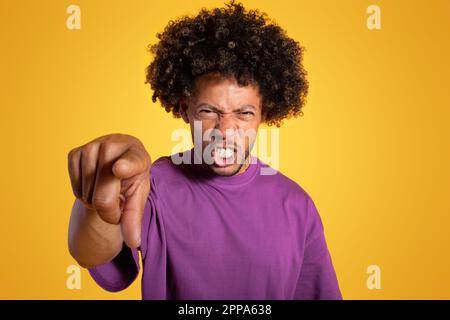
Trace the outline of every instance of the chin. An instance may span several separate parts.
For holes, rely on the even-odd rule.
[[[232,176],[238,173],[241,167],[241,165],[237,164],[232,164],[227,166],[221,167],[214,165],[210,165],[209,168],[212,172],[218,175],[225,176]]]

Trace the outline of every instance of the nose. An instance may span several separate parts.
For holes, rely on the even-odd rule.
[[[232,113],[223,113],[218,119],[216,124],[215,129],[219,130],[224,140],[231,139],[233,139],[234,135],[235,135],[238,128],[236,120],[233,115]]]

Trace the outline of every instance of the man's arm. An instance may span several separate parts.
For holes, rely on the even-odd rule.
[[[102,220],[96,211],[85,206],[79,199],[75,199],[70,219],[69,228],[69,250],[73,258],[84,268],[91,268],[110,261],[119,254],[123,245],[123,237],[120,229],[120,225],[111,224]]]
[[[68,166],[73,192],[76,198],[72,210],[69,226],[68,244],[70,253],[79,264],[86,268],[92,268],[110,261],[116,257],[121,251],[124,243],[131,248],[136,248],[140,246],[141,223],[145,204],[150,188],[149,169],[151,164],[151,160],[142,143],[131,135],[113,134],[98,138],[80,147],[70,150],[68,157]]]
[[[326,241],[325,237],[323,224],[316,207],[311,198],[308,198],[307,207],[307,220],[305,248],[300,275],[295,293],[294,299],[309,300],[341,300],[342,298],[337,277],[333,265]]]

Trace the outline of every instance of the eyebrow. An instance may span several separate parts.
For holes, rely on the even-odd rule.
[[[217,107],[208,103],[200,103],[195,107],[198,108],[205,106],[208,107],[214,111],[217,112],[222,112],[222,110],[221,110]],[[252,109],[256,111],[256,107],[252,105],[248,104],[244,104],[234,111],[241,111],[245,109]]]

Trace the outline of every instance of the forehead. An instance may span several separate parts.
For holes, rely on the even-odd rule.
[[[250,104],[259,109],[262,101],[257,85],[251,83],[246,86],[239,86],[239,85],[234,77],[218,75],[205,75],[196,79],[196,85],[193,98],[195,103],[210,103],[218,106],[227,107],[232,107],[237,104]]]

